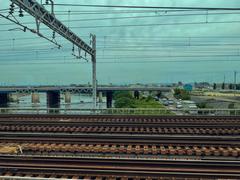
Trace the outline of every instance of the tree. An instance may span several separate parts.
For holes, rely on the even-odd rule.
[[[222,83],[222,89],[225,89],[225,83]]]
[[[237,90],[240,90],[240,84],[237,84],[236,87]]]
[[[234,109],[235,108],[235,104],[234,103],[230,103],[228,106],[228,109]]]
[[[174,91],[174,94],[175,98],[185,100],[190,100],[191,98],[190,93],[187,91],[183,89],[176,88]]]
[[[198,103],[197,106],[199,108],[204,109],[202,108],[207,108],[207,103],[205,102],[200,102],[202,103]]]
[[[133,98],[132,94],[128,91],[117,91],[116,92],[115,91],[113,95],[113,99],[115,99],[115,100],[119,98],[126,97],[131,99],[132,98]]]
[[[116,108],[134,108],[134,100],[127,97],[123,97],[121,98],[117,98],[119,99],[115,100],[115,104],[114,104]]]
[[[160,98],[161,98],[162,94],[162,92],[160,90],[157,94],[157,97]]]
[[[213,85],[213,89],[216,90],[217,86],[217,84],[215,82]]]
[[[231,91],[234,87],[232,83],[230,84],[229,85],[229,89],[231,89]]]

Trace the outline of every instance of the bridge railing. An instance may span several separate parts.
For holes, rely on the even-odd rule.
[[[58,108],[0,108],[0,114],[61,114],[65,115],[69,114],[90,115],[88,114],[105,115],[197,115],[195,116],[202,115],[206,115],[219,116],[228,115],[235,116],[240,115],[240,109],[176,109],[156,108],[122,108],[100,109],[78,109]]]

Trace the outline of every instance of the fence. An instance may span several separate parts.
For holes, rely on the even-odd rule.
[[[153,108],[126,108],[122,109],[122,108],[100,109],[78,109],[56,108],[0,108],[0,113],[3,114],[49,114],[47,113],[56,114],[61,114],[65,115],[70,114],[88,115],[88,114],[92,115],[96,114],[97,115],[146,115],[196,115],[212,115],[214,116],[231,115],[233,116],[240,115],[240,109],[168,109],[164,108],[160,109]]]

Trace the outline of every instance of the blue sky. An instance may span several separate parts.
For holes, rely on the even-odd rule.
[[[181,81],[188,82],[203,81],[218,82],[222,82],[225,75],[227,83],[233,81],[233,71],[239,69],[240,65],[239,59],[240,49],[239,45],[240,11],[229,11],[222,15],[223,11],[211,11],[177,12],[147,9],[132,9],[76,7],[62,6],[55,6],[56,17],[62,21],[87,42],[89,42],[89,32],[97,35],[97,51],[98,71],[97,69],[98,82],[102,84],[113,83],[117,84],[136,83],[165,83]],[[56,40],[64,47],[59,50],[52,44],[44,40],[29,32],[23,32],[18,30],[14,30],[17,26],[0,17],[0,84],[75,84],[91,82],[91,64],[82,59],[74,59],[71,52],[72,46],[69,42],[58,36]],[[85,0],[70,0],[66,1],[62,0],[55,0],[55,3],[88,4],[117,5],[169,6],[210,7],[240,7],[240,0],[180,0],[124,0],[120,1],[112,0]],[[15,15],[19,20],[28,26],[35,29],[34,20],[29,15],[19,19],[17,11]],[[52,32],[43,25],[41,25],[41,32],[51,38]],[[0,9],[4,9],[9,7],[10,1],[4,0],[0,0]],[[130,27],[108,27],[119,25],[138,25]],[[2,11],[2,14],[7,15],[6,11]],[[151,24],[151,26],[139,26]],[[71,11],[68,15],[67,11]]]

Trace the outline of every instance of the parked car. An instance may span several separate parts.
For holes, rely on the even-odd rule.
[[[163,105],[168,106],[169,105],[168,101],[164,101],[163,104]]]
[[[176,108],[181,109],[179,108],[183,108],[182,104],[178,104],[177,103]]]
[[[168,104],[171,105],[175,104],[174,103],[174,101],[172,100],[168,100]]]

